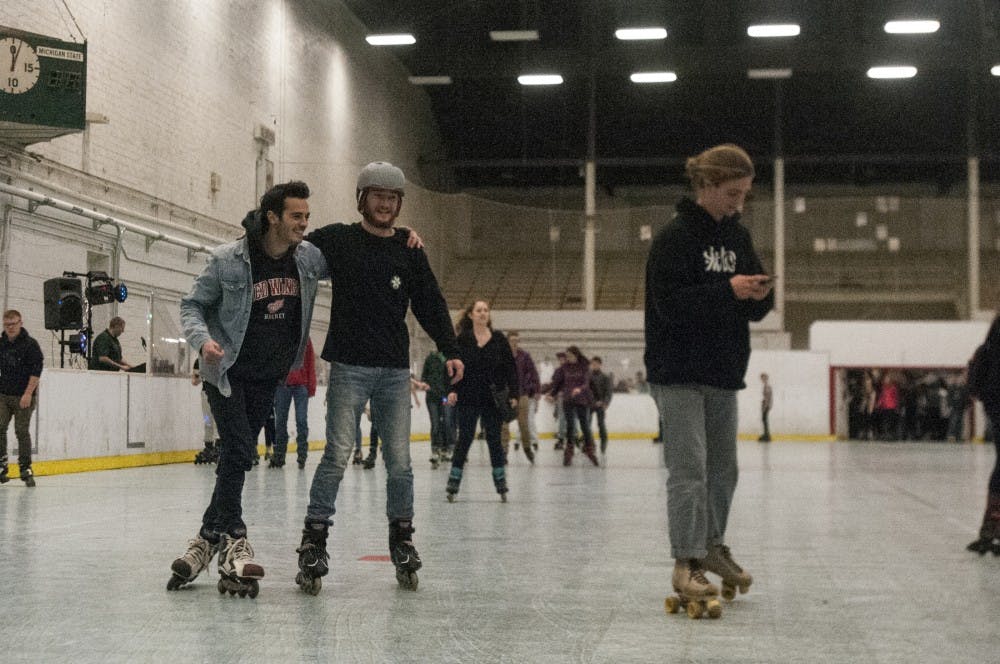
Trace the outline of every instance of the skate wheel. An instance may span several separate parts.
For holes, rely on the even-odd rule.
[[[722,613],[722,608],[721,603],[717,600],[709,600],[706,607],[709,618],[713,619],[717,619],[721,617]]]
[[[736,586],[728,584],[723,584],[722,588],[721,593],[722,598],[728,601],[732,601],[736,595]]]
[[[184,580],[179,577],[175,575],[173,575],[168,581],[166,588],[169,591],[177,590],[184,584]]]
[[[670,596],[665,599],[665,611],[669,614],[675,614],[679,612],[680,608],[680,601],[678,597],[674,596]]]
[[[247,588],[240,588],[237,592],[241,598],[245,598],[247,596],[248,590]]]
[[[225,594],[226,590],[227,590],[226,585],[223,579],[220,579],[217,585],[218,592],[221,594]]]
[[[703,611],[703,607],[701,602],[697,601],[688,601],[686,609],[688,616],[692,619],[700,619],[702,615]]]

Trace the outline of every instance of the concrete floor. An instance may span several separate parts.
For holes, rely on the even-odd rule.
[[[446,468],[430,470],[426,443],[414,443],[417,547],[424,561],[418,592],[401,591],[386,560],[385,469],[351,468],[342,485],[331,543],[331,571],[319,596],[306,596],[293,582],[301,521],[317,452],[313,452],[306,470],[257,468],[247,477],[244,506],[251,542],[267,573],[256,600],[218,594],[214,570],[178,592],[165,591],[171,561],[184,550],[211,492],[213,467],[188,464],[44,477],[30,490],[16,480],[0,488],[0,629],[6,662],[723,662],[991,662],[1000,645],[1000,559],[964,551],[978,530],[994,455],[992,446],[970,444],[740,443],[741,475],[727,537],[736,558],[754,575],[755,584],[716,620],[664,614],[663,602],[670,589],[662,449],[646,440],[611,442],[605,468],[579,462],[567,469],[546,440],[535,468],[514,452],[509,466],[510,502],[502,505],[493,491],[484,444],[475,442],[457,503],[445,502]]]

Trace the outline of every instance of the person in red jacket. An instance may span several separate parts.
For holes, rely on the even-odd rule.
[[[308,399],[315,395],[316,387],[315,356],[311,340],[307,340],[302,366],[296,370],[290,371],[284,382],[278,385],[275,392],[274,407],[276,435],[273,454],[269,465],[270,469],[284,467],[289,437],[287,426],[290,406],[294,401],[296,428],[297,460],[299,469],[304,469],[308,453]]]

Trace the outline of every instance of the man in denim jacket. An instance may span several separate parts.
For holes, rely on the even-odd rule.
[[[255,563],[242,516],[241,496],[246,472],[252,469],[258,434],[272,407],[275,388],[291,368],[301,364],[308,338],[318,280],[329,276],[325,258],[315,246],[303,240],[309,217],[309,187],[301,181],[274,186],[261,199],[260,208],[248,214],[242,223],[247,231],[245,237],[217,248],[180,306],[182,329],[190,346],[199,351],[201,375],[222,442],[214,491],[197,536],[190,542],[188,552],[174,561],[168,589],[175,589],[193,580],[208,564],[214,552],[221,549],[219,590],[256,596],[264,568]]]

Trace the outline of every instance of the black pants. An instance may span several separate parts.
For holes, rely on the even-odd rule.
[[[594,408],[591,412],[596,416],[599,434],[600,444],[600,450],[603,454],[606,450],[608,439],[608,435],[605,420],[605,410],[602,408]]]
[[[232,395],[224,398],[214,385],[206,383],[206,392],[220,438],[219,458],[216,470],[216,482],[211,501],[203,516],[201,536],[210,541],[216,541],[224,533],[238,538],[246,536],[246,526],[242,518],[242,491],[246,473],[252,469],[259,434],[264,423],[273,412],[273,399],[278,380],[256,381],[236,381],[231,381]]]
[[[986,409],[986,414],[993,431],[993,441],[996,451],[995,464],[989,479],[988,490],[991,495],[1000,495],[1000,435],[998,435],[998,426],[1000,426],[1000,407]]]
[[[475,436],[477,421],[481,421],[490,455],[491,465],[494,469],[505,466],[506,461],[501,444],[501,423],[498,411],[492,404],[484,406],[472,405],[463,405],[459,403],[456,407],[459,430],[458,440],[452,460],[452,466],[459,468],[463,468],[466,461],[469,449]]]

